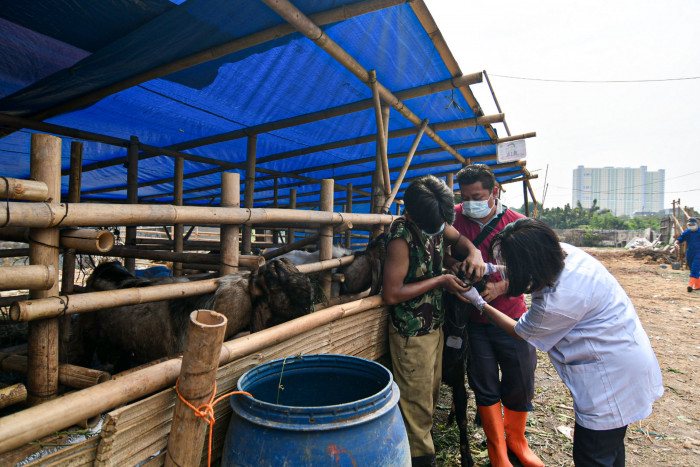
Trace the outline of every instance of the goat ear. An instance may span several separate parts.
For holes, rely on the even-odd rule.
[[[258,297],[264,295],[267,291],[267,286],[265,283],[264,275],[260,275],[255,278],[255,280],[251,280],[249,287],[251,296]]]

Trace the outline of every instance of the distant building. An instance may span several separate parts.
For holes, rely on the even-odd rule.
[[[609,209],[615,216],[628,216],[657,213],[664,209],[665,170],[653,171],[648,171],[646,165],[638,168],[618,168],[614,167],[594,168],[587,168],[580,166],[573,171],[573,186],[572,207],[576,207],[579,201],[584,208],[591,208],[594,199],[602,209]]]

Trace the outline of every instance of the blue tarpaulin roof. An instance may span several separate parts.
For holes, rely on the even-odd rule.
[[[297,204],[318,201],[319,179],[334,178],[337,184],[369,193],[375,162],[377,128],[374,107],[295,125],[273,125],[274,129],[260,132],[260,126],[373,98],[369,87],[311,40],[287,25],[286,21],[263,2],[240,0],[189,0],[182,2],[159,0],[43,0],[39,2],[0,1],[0,114],[25,118],[128,140],[135,135],[141,144],[174,149],[208,159],[185,160],[185,204],[219,204],[220,171],[233,169],[220,163],[246,164],[247,133],[257,133],[255,206],[271,206],[276,182],[281,207],[292,188],[297,189]],[[423,2],[328,0],[291,0],[306,15],[317,20],[326,34],[368,70],[376,70],[378,81],[394,93],[449,79],[458,74],[426,30],[426,19],[417,13]],[[440,137],[467,159],[487,155],[487,164],[496,164],[495,129],[482,125],[440,130],[440,122],[471,121],[481,112],[469,89],[443,91],[403,101],[418,118],[427,118]],[[86,140],[83,153],[82,200],[126,200],[126,148]],[[141,202],[172,202],[174,159],[169,156],[144,154],[139,162],[139,198]],[[0,166],[5,177],[28,178],[31,126],[11,124],[0,141]],[[430,173],[441,175],[459,170],[463,164],[424,134],[402,187],[413,177]],[[416,126],[394,110],[390,111],[388,148],[392,185],[417,132]],[[495,169],[500,182],[523,177],[522,167]],[[63,170],[69,169],[71,138],[63,137]],[[343,7],[347,17],[358,7],[367,12],[340,20],[329,15]],[[366,211],[361,193],[354,201],[355,211]],[[211,136],[232,133],[236,137],[202,140]],[[68,192],[68,176],[63,176],[62,193]],[[346,194],[339,190],[335,202],[342,203]],[[479,141],[485,145],[458,148]]]

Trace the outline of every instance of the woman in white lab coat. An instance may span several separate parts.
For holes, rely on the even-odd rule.
[[[474,288],[464,294],[490,321],[515,337],[526,340],[538,349],[548,353],[552,363],[572,394],[576,419],[573,456],[576,466],[625,466],[624,441],[627,425],[650,416],[653,402],[663,394],[660,368],[649,341],[630,300],[620,285],[601,263],[580,249],[558,241],[556,234],[544,222],[524,217],[509,225],[493,239],[491,255],[499,260],[502,276],[507,279],[508,294],[514,296],[531,292],[532,306],[517,322],[487,304]]]

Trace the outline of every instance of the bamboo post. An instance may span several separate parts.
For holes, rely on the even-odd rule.
[[[131,136],[128,148],[127,159],[127,189],[126,200],[128,204],[138,204],[138,167],[139,157],[138,159],[139,146],[138,137]],[[125,242],[127,246],[131,246],[135,245],[137,233],[137,226],[126,226]],[[135,270],[135,259],[131,258],[124,259],[124,265],[127,270],[133,274]]]
[[[184,167],[184,158],[175,158],[174,163],[174,197],[173,201],[175,205],[182,206],[184,202],[183,195]],[[181,223],[176,223],[173,227],[174,246],[173,251],[177,253],[180,253],[184,251],[184,241],[183,237],[184,231],[184,225]],[[173,276],[178,277],[182,275],[182,263],[178,262],[173,263]]]
[[[220,275],[226,275],[237,271],[239,264],[239,225],[221,224],[221,236]],[[221,205],[225,207],[240,207],[240,174],[233,172],[222,172]]]
[[[254,189],[256,172],[257,134],[248,136],[247,141],[246,166],[245,175],[244,200],[244,207],[248,209],[252,209],[254,204]],[[251,253],[252,233],[252,226],[245,224],[242,227],[242,238],[241,253],[246,255]]]
[[[296,209],[296,205],[297,189],[295,188],[290,189],[289,205],[289,209],[293,210]],[[295,235],[296,231],[293,227],[287,228],[287,244],[293,244],[295,241]]]
[[[333,226],[321,226],[319,233],[319,243],[318,248],[320,261],[332,259],[333,233]],[[334,191],[334,181],[331,179],[323,179],[321,185],[320,210],[325,211],[333,211]],[[331,276],[329,271],[325,271],[320,274],[319,283],[327,299],[331,299]]]
[[[454,190],[454,173],[451,172],[446,175],[446,184],[451,191],[452,193]]]
[[[79,203],[80,199],[83,145],[82,142],[73,141],[71,144],[70,169],[69,177],[68,198],[68,203]],[[72,294],[74,290],[75,272],[75,249],[69,248],[64,252],[63,259],[61,293],[64,295]],[[61,320],[59,325],[62,342],[67,335],[69,330],[70,322],[69,318]],[[64,231],[61,235],[65,235]]]
[[[29,201],[44,201],[47,199],[48,188],[45,183],[39,181],[18,179],[6,177],[1,177],[4,183],[0,183],[0,199],[8,200],[13,199]]]
[[[381,213],[387,213],[391,205],[400,188],[419,143],[423,135],[428,123],[428,119],[424,119],[404,161],[404,163],[395,182],[394,186],[384,204]]]
[[[29,405],[37,405],[55,397],[58,389],[58,351],[59,337],[58,320],[53,318],[30,323],[28,337],[28,364],[27,385]],[[48,190],[48,200],[55,202],[60,201],[61,189],[61,139],[54,136],[43,134],[31,134],[30,178],[46,183]],[[45,265],[58,272],[59,260],[59,233],[57,228],[37,228],[30,230],[30,265]],[[58,285],[55,280],[53,286],[44,290],[30,290],[29,295],[30,301],[58,295]]]
[[[57,273],[53,266],[47,265],[30,265],[26,266],[8,266],[2,267],[2,275],[0,275],[0,290],[17,290],[21,289],[40,290],[47,290],[52,288],[56,285],[57,277]]]
[[[197,310],[191,313],[188,331],[185,342],[178,386],[180,396],[194,407],[207,403],[215,391],[216,374],[227,321],[226,317],[213,311]],[[175,403],[175,407],[165,460],[165,467],[180,466],[195,466],[200,464],[202,451],[205,441],[207,424],[193,412],[179,397]]]
[[[353,184],[348,182],[346,190],[346,210],[345,208],[346,213],[352,213],[353,207]],[[345,248],[351,249],[352,245],[352,232],[349,228],[345,233]]]

